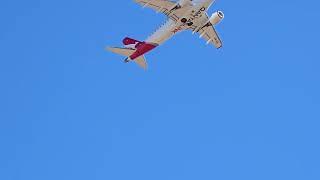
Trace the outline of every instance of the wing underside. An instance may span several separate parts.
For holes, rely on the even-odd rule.
[[[179,20],[185,11],[192,7],[192,4],[190,3],[187,4],[182,7],[176,2],[175,2],[168,0],[134,0],[135,2],[139,4],[143,7],[147,7],[150,8],[159,13],[162,13],[169,17],[171,19],[175,21]]]
[[[191,1],[183,6],[184,7],[177,7],[178,3],[168,0],[134,0],[135,2],[139,4],[143,7],[147,7],[152,9],[156,11],[156,12],[160,12],[166,15],[171,19],[175,21],[178,21],[183,14],[183,13],[187,11],[187,9],[192,7]],[[192,29],[191,30],[200,34],[200,37],[206,40],[207,44],[212,44],[217,48],[221,48],[222,46],[222,42],[214,27],[212,25],[208,24],[209,20],[209,18],[207,14],[201,18],[198,22],[198,24],[195,24],[188,29]]]
[[[176,3],[171,1],[165,0],[134,0],[135,2],[139,4],[143,7],[147,7],[152,9],[156,11],[157,12],[161,12],[166,14],[167,13],[174,7]]]
[[[213,26],[208,26],[210,27],[207,27],[200,29],[198,33],[199,33],[201,37],[207,41],[207,44],[211,43],[212,44],[217,48],[218,48],[218,49],[222,47],[222,42],[215,29]]]
[[[209,19],[207,15],[205,16],[203,16],[201,22],[200,20],[198,24],[192,26],[190,29],[194,32],[200,33],[199,34],[201,39],[202,37],[205,41],[206,39],[207,44],[211,44],[218,48],[218,49],[222,47],[222,42],[217,32],[213,26],[209,23]]]

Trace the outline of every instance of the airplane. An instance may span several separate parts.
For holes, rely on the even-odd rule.
[[[187,30],[191,30],[193,34],[198,33],[200,37],[205,39],[208,45],[210,43],[218,49],[222,47],[222,43],[214,27],[224,18],[224,13],[221,11],[216,11],[210,18],[206,12],[215,0],[179,0],[177,3],[170,0],[133,0],[143,7],[147,7],[152,9],[159,13],[160,12],[164,14],[168,17],[167,21],[150,36],[144,41],[140,41],[127,37],[123,39],[123,43],[124,47],[107,47],[107,50],[126,57],[124,61],[126,63],[133,61],[137,63],[141,67],[145,69],[148,67],[144,55],[163,43],[179,32]]]

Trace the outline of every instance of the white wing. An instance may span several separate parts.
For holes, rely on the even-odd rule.
[[[156,12],[160,12],[166,15],[173,20],[176,21],[190,8],[192,7],[192,6],[191,2],[190,4],[188,3],[182,7],[176,2],[175,2],[168,0],[134,0],[135,2],[139,4],[143,7],[147,7],[152,9],[156,11]]]
[[[167,0],[133,0],[137,3],[144,7],[148,7],[158,12],[162,12],[163,13],[169,12],[176,4],[177,3]]]
[[[207,44],[211,43],[212,44],[217,48],[221,48],[222,46],[222,42],[214,27],[209,23],[209,19],[207,15],[205,16],[203,16],[201,20],[200,20],[198,24],[193,25],[190,29],[194,32],[195,32],[199,33],[201,38],[204,38],[207,42]]]
[[[217,33],[214,27],[213,26],[209,26],[209,27],[202,28],[199,32],[200,36],[206,40],[208,45],[209,43],[213,44],[217,49],[218,47],[218,49],[222,47],[222,42]]]

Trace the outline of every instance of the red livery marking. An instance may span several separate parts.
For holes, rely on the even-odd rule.
[[[137,40],[130,38],[127,37],[123,39],[123,43],[124,45],[128,45],[140,43],[142,42]]]
[[[176,33],[182,30],[182,27],[181,26],[177,28],[172,31],[174,33]]]
[[[135,59],[146,53],[150,51],[156,47],[156,45],[151,44],[144,42],[140,42],[142,43],[138,43],[136,47],[137,49],[130,57],[130,59],[134,60]]]

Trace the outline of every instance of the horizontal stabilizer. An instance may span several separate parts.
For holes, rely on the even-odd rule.
[[[133,54],[136,50],[128,48],[124,48],[112,47],[107,47],[107,51],[108,50],[114,53],[128,57]]]
[[[146,70],[147,69],[147,65],[145,57],[143,55],[134,60],[139,66]]]
[[[135,49],[127,48],[111,47],[107,47],[107,51],[108,50],[114,53],[125,56],[125,57],[129,57],[136,51]],[[139,57],[134,60],[131,60],[137,63],[138,65],[144,69],[147,69],[147,65],[146,60],[144,56],[141,56]]]

